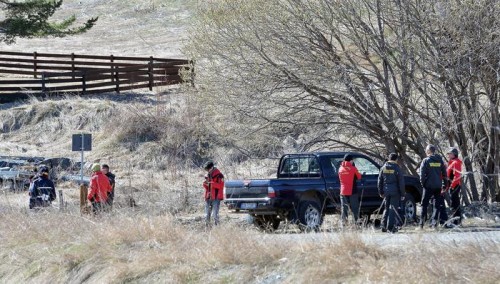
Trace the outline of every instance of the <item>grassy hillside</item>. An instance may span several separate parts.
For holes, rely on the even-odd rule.
[[[181,49],[185,43],[187,26],[197,1],[191,0],[141,0],[137,1],[101,0],[82,1],[76,0],[65,0],[61,9],[55,14],[55,19],[61,19],[70,15],[75,15],[82,21],[88,18],[98,16],[99,19],[94,28],[85,34],[64,38],[30,39],[19,39],[16,44],[6,46],[2,44],[2,50],[9,50],[29,52],[57,52],[66,53],[71,52],[83,54],[122,55],[169,57],[184,57]]]

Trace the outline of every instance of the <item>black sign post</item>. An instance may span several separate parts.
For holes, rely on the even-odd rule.
[[[72,137],[72,151],[81,151],[81,167],[80,172],[81,178],[81,182],[83,185],[83,178],[84,156],[84,151],[91,151],[92,149],[92,138],[91,134],[88,134],[83,133],[79,134],[73,134]]]

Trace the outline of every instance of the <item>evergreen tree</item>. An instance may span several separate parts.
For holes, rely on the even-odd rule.
[[[4,18],[0,22],[0,41],[10,44],[15,42],[16,38],[27,38],[53,36],[61,37],[85,32],[94,26],[98,18],[92,18],[88,20],[82,25],[74,26],[76,19],[74,15],[59,22],[53,22],[49,20],[53,15],[62,5],[63,0],[30,0],[22,1],[0,0],[0,4],[4,14]]]

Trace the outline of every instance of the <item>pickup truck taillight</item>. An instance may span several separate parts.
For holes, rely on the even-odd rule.
[[[268,187],[268,196],[269,198],[273,198],[276,197],[276,194],[273,188],[272,187]]]

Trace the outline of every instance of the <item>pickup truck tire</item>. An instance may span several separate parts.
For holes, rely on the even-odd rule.
[[[271,232],[278,229],[281,220],[275,215],[256,215],[254,216],[253,217],[253,224],[259,229],[266,232]]]
[[[305,200],[307,201],[301,201],[299,205],[298,215],[299,223],[299,228],[303,231],[318,231],[323,221],[323,215],[321,211],[319,203],[315,201]]]
[[[415,200],[412,194],[410,193],[406,193],[404,203],[404,217],[407,223],[411,222],[416,221],[416,217],[417,209]]]

